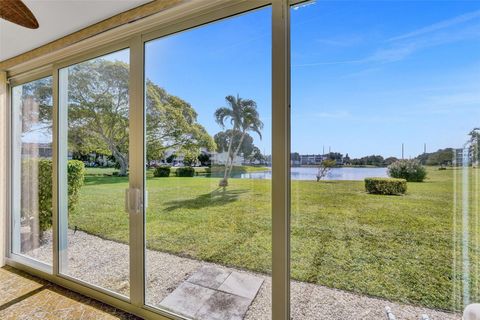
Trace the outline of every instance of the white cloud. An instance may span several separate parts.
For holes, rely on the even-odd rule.
[[[436,46],[467,40],[471,40],[480,38],[480,23],[471,23],[465,26],[460,25],[480,18],[480,10],[468,13],[427,26],[399,36],[388,39],[383,47],[381,46],[370,55],[364,58],[348,60],[332,61],[324,61],[293,65],[292,67],[309,67],[327,65],[354,64],[377,63],[389,63],[403,60],[420,50]],[[341,39],[338,40],[320,39],[316,41],[323,41],[332,45],[341,43]]]
[[[449,19],[438,22],[410,32],[408,33],[391,38],[387,41],[396,41],[424,35],[441,30],[475,19],[480,17],[480,10],[471,12]]]

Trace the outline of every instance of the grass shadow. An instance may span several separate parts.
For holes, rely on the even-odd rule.
[[[217,206],[221,206],[237,201],[240,195],[249,191],[246,189],[239,189],[231,190],[223,188],[217,188],[211,192],[204,194],[200,195],[195,198],[183,200],[178,200],[170,201],[166,203],[167,207],[162,211],[171,211],[182,208],[193,209],[198,209],[208,207]]]
[[[128,177],[108,176],[90,176],[86,175],[84,182],[84,185],[97,185],[112,184],[116,184],[121,183],[128,184]]]

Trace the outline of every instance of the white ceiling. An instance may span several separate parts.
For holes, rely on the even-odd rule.
[[[38,20],[40,27],[34,30],[25,28],[1,19],[0,20],[0,61],[10,58],[45,44],[95,23],[140,5],[152,1],[150,0],[23,0]]]

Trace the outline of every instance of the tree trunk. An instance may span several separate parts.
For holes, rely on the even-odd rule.
[[[127,155],[122,154],[122,153],[117,150],[113,150],[112,154],[117,162],[119,163],[120,167],[119,176],[126,176],[127,174],[128,164]]]
[[[127,172],[128,166],[125,160],[120,160],[120,167],[119,176],[127,176]]]
[[[222,180],[220,180],[219,185],[219,187],[224,187],[228,186],[228,170],[229,166],[228,163],[231,158],[232,147],[233,141],[235,135],[235,131],[233,128],[232,133],[232,135],[229,144],[227,154],[227,158],[225,164],[224,176]]]
[[[229,177],[232,171],[233,167],[234,157],[239,154],[238,153],[240,149],[243,142],[244,138],[246,134],[246,131],[243,131],[242,134],[241,138],[239,142],[239,144],[236,149],[231,160],[229,171],[227,176]]]

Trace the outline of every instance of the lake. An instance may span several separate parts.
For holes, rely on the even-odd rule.
[[[387,172],[387,168],[372,168],[350,167],[343,167],[339,168],[334,168],[321,180],[363,180],[368,177],[388,177]],[[293,167],[291,170],[291,180],[317,180],[316,176],[319,168],[309,167]],[[256,179],[271,179],[271,170],[266,171],[238,174],[234,175],[233,178]]]

